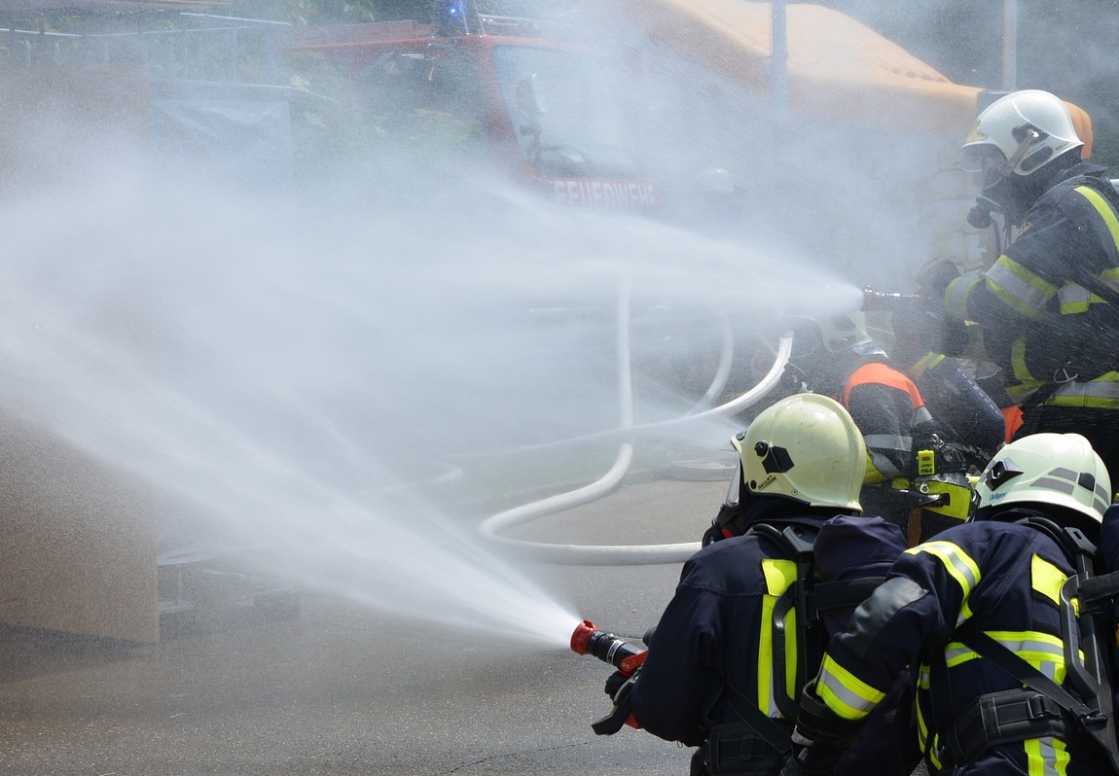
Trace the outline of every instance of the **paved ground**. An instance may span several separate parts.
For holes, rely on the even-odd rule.
[[[609,707],[601,687],[611,669],[595,659],[399,618],[319,596],[304,595],[300,618],[266,623],[250,613],[220,622],[211,632],[181,635],[153,647],[123,647],[10,631],[0,633],[0,773],[33,776],[52,774],[107,776],[458,774],[462,776],[533,774],[686,774],[690,751],[629,728],[610,738],[596,738],[588,725]],[[606,499],[515,530],[537,540],[583,543],[660,543],[697,540],[725,493],[725,483],[660,480],[626,487]],[[546,589],[575,604],[580,614],[618,633],[639,634],[655,623],[674,586],[679,566],[584,568],[561,566],[526,566]]]

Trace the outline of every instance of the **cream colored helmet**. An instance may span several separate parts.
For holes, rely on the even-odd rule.
[[[1099,525],[1111,499],[1111,482],[1105,465],[1086,438],[1078,434],[1039,433],[1018,439],[1003,447],[989,462],[976,487],[977,503],[976,520],[989,519],[991,510],[1014,504],[1032,504],[1042,508],[1046,505],[1061,507],[1083,515]]]
[[[974,127],[962,146],[961,165],[964,169],[979,171],[997,170],[999,180],[1013,174],[1025,177],[1066,152],[1084,146],[1075,129],[1068,108],[1062,100],[1049,92],[1038,90],[1022,90],[1010,93],[997,100],[980,113]],[[993,184],[996,176],[992,175],[988,185]]]
[[[744,484],[749,491],[760,496],[782,496],[814,507],[819,506],[861,511],[858,495],[865,475],[866,450],[863,438],[847,410],[834,400],[817,394],[803,393],[781,400],[760,413],[745,431],[734,438],[733,443],[741,458]]]
[[[865,315],[861,310],[846,313],[820,317],[815,320],[820,329],[824,348],[833,353],[844,352],[874,342],[867,331]]]

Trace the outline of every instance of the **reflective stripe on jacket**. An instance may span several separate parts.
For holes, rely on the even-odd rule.
[[[1060,587],[1074,571],[1053,539],[1030,526],[984,521],[949,528],[930,541],[910,549],[894,564],[885,583],[854,613],[849,630],[831,641],[817,678],[817,694],[832,713],[846,720],[860,720],[874,709],[890,686],[891,676],[904,665],[918,666],[918,739],[933,769],[941,768],[936,752],[946,731],[974,699],[983,694],[1021,688],[1016,680],[954,638],[956,629],[966,621],[1011,650],[1056,682],[1064,682],[1065,671],[1058,599]],[[1047,736],[993,746],[968,765],[967,773],[1052,774],[1086,776],[1097,772],[1061,739]],[[873,772],[874,763],[866,762],[867,772]]]
[[[1016,240],[985,274],[956,278],[945,291],[945,306],[952,316],[980,323],[989,357],[1005,369],[1008,378],[1006,392],[1021,405],[1046,385],[1056,388],[1053,396],[1047,387],[1040,398],[1047,404],[1119,410],[1114,391],[1113,369],[1119,369],[1119,305],[1113,304],[1119,293],[1119,219],[1112,195],[1104,193],[1109,183],[1099,177],[1100,169],[1083,163],[1065,172],[1064,179],[1047,192],[1030,211]],[[1084,385],[1096,382],[1107,383],[1102,386]]]

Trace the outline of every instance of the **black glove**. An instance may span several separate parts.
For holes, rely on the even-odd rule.
[[[780,776],[828,776],[833,773],[842,750],[798,736],[795,729],[792,738],[793,750],[780,772]]]
[[[631,677],[625,675],[620,671],[615,671],[606,681],[604,691],[613,701],[619,690]]]
[[[861,722],[854,722],[842,719],[829,709],[815,694],[815,680],[807,685],[802,693],[797,724],[791,737],[792,753],[782,769],[781,776],[822,776],[832,773],[839,758],[855,739],[862,728]]]
[[[622,682],[613,695],[614,706],[609,714],[600,718],[592,723],[592,730],[598,735],[612,735],[618,732],[625,724],[632,711],[631,693],[634,686],[639,672],[635,672],[635,674]]]

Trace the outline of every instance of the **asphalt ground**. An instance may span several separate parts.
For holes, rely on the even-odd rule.
[[[103,776],[280,776],[408,774],[478,776],[485,774],[687,774],[690,751],[628,727],[611,737],[596,737],[589,724],[610,707],[602,685],[612,669],[594,658],[523,643],[507,634],[463,631],[418,619],[404,619],[319,595],[303,594],[298,618],[270,622],[251,611],[220,617],[203,630],[182,632],[153,646],[129,646],[9,630],[0,632],[0,773],[33,776],[52,774]],[[560,543],[657,544],[698,540],[725,494],[726,481],[693,482],[659,479],[628,485],[602,500],[513,529],[508,536]],[[543,586],[600,626],[620,634],[639,635],[656,622],[675,585],[680,565],[588,567],[518,563]]]

